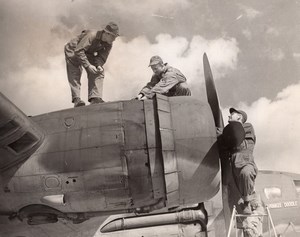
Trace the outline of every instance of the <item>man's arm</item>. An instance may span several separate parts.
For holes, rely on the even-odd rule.
[[[254,130],[254,129],[251,123],[246,123],[243,125],[245,132],[245,139],[247,140],[251,140],[254,144],[256,141],[256,136]]]
[[[158,83],[152,88],[148,98],[152,98],[156,93],[163,94],[167,93],[170,89],[179,83],[180,81],[177,76],[176,72],[172,70],[166,72]]]
[[[83,67],[88,68],[91,64],[88,60],[88,59],[85,52],[89,49],[92,43],[96,36],[96,32],[92,31],[86,31],[82,34],[85,34],[80,41],[77,46],[75,50],[74,49],[75,54],[78,58],[83,66]]]
[[[139,93],[140,94],[142,94],[144,96],[150,95],[151,91],[152,88],[159,82],[159,78],[155,75],[154,74],[151,78],[150,82],[148,82],[146,86],[145,85]]]
[[[254,130],[254,129],[251,123],[247,123],[243,124],[243,126],[245,131],[245,135],[244,144],[246,148],[253,151],[256,141],[256,136]]]

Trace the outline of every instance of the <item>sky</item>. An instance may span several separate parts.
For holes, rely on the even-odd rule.
[[[160,55],[164,61],[181,70],[187,78],[194,96],[205,100],[205,95],[202,60],[202,56],[205,51],[210,61],[225,122],[229,114],[228,109],[232,107],[245,110],[256,131],[257,142],[254,154],[258,169],[287,171],[300,173],[299,149],[300,145],[300,108],[299,104],[300,97],[300,0],[254,0],[250,1],[240,0],[223,1],[219,0],[113,0],[94,1],[90,0],[53,0],[49,1],[27,0],[0,0],[0,91],[28,115],[36,115],[72,107],[70,89],[67,80],[63,49],[65,44],[84,29],[101,29],[111,20],[119,25],[121,36],[115,41],[110,55],[104,67],[105,73],[103,100],[107,101],[128,100],[134,98],[142,87],[149,81],[152,73],[148,66],[150,56]],[[87,101],[87,81],[85,71],[82,78],[82,99]]]

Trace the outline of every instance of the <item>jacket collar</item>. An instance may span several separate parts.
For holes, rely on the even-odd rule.
[[[164,63],[164,68],[163,73],[166,73],[170,66],[169,67],[168,63]]]
[[[101,37],[102,39],[103,30],[99,31],[97,31],[96,38],[97,39],[101,41],[102,43]]]
[[[113,45],[106,42],[102,41],[102,36],[104,32],[103,30],[99,30],[101,31],[97,31],[96,37],[97,41],[98,39],[102,45],[111,46]]]

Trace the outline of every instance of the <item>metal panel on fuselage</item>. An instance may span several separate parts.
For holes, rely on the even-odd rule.
[[[2,198],[8,205],[2,209],[15,211],[26,205],[40,203],[40,198],[47,195],[64,194],[66,203],[60,206],[52,206],[64,212],[106,211],[113,210],[128,209],[155,204],[158,200],[154,198],[147,146],[143,101],[126,101],[124,102],[116,102],[61,111],[38,116],[33,118],[46,132],[44,142],[38,151],[27,160],[16,172],[7,185],[9,190]],[[11,197],[14,202],[8,202]]]

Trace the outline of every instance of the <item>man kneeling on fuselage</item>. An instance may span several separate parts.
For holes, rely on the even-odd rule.
[[[187,85],[186,81],[186,77],[177,69],[168,65],[169,64],[163,62],[160,56],[156,56],[151,57],[149,67],[151,67],[153,74],[150,82],[141,90],[136,98],[140,100],[147,99],[151,99],[156,93],[168,96],[190,96],[191,92]]]

